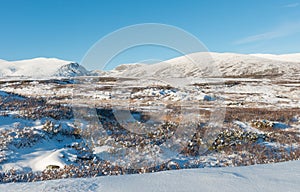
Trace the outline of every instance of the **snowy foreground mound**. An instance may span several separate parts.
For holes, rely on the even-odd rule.
[[[288,162],[273,164],[257,165],[245,167],[209,168],[171,171],[160,172],[156,173],[140,175],[110,176],[104,177],[77,179],[70,179],[46,181],[33,183],[12,183],[0,185],[0,191],[23,191],[81,191],[85,192],[92,191],[127,192],[140,191],[147,192],[153,191],[157,192],[162,191],[185,191],[189,192],[210,191],[229,191],[233,192],[248,191],[250,192],[255,191],[272,192],[279,191],[286,191],[295,192],[300,189],[300,161],[291,161],[293,162]]]
[[[17,61],[10,61],[0,60],[0,77],[11,76],[37,77],[37,78],[58,76],[68,77],[84,75],[88,73],[85,68],[76,63],[71,62],[57,59],[53,58],[37,58],[33,59]]]

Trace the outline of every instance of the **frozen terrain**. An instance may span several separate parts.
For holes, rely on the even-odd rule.
[[[216,191],[220,189],[242,191],[282,191],[282,189],[293,191],[298,190],[300,147],[300,65],[299,54],[283,55],[268,55],[264,54],[248,55],[228,53],[195,53],[190,55],[151,65],[139,64],[122,65],[113,70],[99,72],[100,76],[86,70],[78,64],[62,60],[41,58],[16,62],[0,61],[0,184],[0,190],[45,191],[71,191],[75,189],[80,191],[131,191],[142,188],[147,191]],[[29,184],[24,183],[14,184],[9,182],[32,182],[43,181]],[[43,180],[66,179],[54,181]],[[82,177],[98,177],[80,179]]]
[[[0,191],[4,192],[8,192],[12,191],[17,192],[30,191],[51,192],[58,191],[98,192],[102,191],[117,192],[131,192],[138,191],[151,192],[149,191],[162,192],[168,191],[177,192],[203,192],[207,191],[216,192],[220,191],[245,192],[261,191],[266,192],[277,192],[284,191],[295,192],[299,191],[300,185],[300,161],[292,161],[283,163],[242,167],[213,168],[170,171],[139,175],[130,175],[92,178],[76,179],[69,179],[29,183],[13,183],[0,185]]]

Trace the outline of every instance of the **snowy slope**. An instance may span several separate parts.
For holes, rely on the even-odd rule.
[[[285,61],[292,62],[300,62],[300,53],[297,53],[293,54],[284,54],[280,55],[266,54],[250,54],[253,56],[260,57],[273,60]]]
[[[55,58],[36,58],[34,59],[25,60],[17,61],[8,61],[0,60],[0,77],[3,76],[18,76],[39,77],[62,76],[68,76],[85,75],[87,72],[84,68],[76,63],[73,63],[69,61],[60,60]]]
[[[137,64],[123,65],[119,66],[113,70],[103,73],[107,76],[113,76],[136,77],[142,78],[149,77],[169,78],[178,77],[190,77],[219,76],[242,77],[276,76],[281,76],[285,75],[290,76],[300,75],[300,54],[276,55],[266,55],[262,54],[252,55],[229,53],[218,53],[198,52],[200,53],[195,53],[185,56],[178,57],[170,60],[150,65]]]
[[[294,54],[279,55],[263,54],[248,54],[225,53],[199,52],[179,57],[151,65],[136,63],[138,64],[123,64],[110,71],[99,71],[88,72],[84,67],[72,62],[51,58],[37,58],[28,60],[16,61],[10,61],[0,60],[0,76],[18,76],[41,77],[62,76],[66,77],[86,75],[90,74],[104,76],[113,76],[130,77],[145,78],[149,77],[153,78],[173,78],[190,77],[197,78],[207,76],[253,77],[266,76],[299,76],[300,72],[300,53]]]
[[[12,183],[0,185],[0,191],[6,192],[7,191],[45,191],[49,192],[54,191],[73,191],[92,192],[96,191],[123,192],[129,192],[140,191],[147,192],[153,191],[157,192],[176,191],[184,192],[219,191],[247,191],[251,192],[254,191],[273,192],[286,191],[295,192],[299,190],[300,186],[300,161],[291,161],[293,162],[288,162],[273,164],[257,165],[244,167],[210,168],[199,169],[168,171],[149,174],[139,175],[112,176],[92,178],[56,180],[31,183]]]

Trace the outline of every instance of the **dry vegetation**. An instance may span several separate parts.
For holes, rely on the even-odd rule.
[[[249,122],[253,120],[259,120],[263,119],[271,121],[277,121],[285,123],[288,123],[292,121],[294,117],[299,115],[300,113],[300,108],[284,108],[279,110],[275,110],[263,108],[243,108],[241,111],[241,108],[227,108],[226,110],[225,121],[229,122],[233,120],[237,120],[242,121]]]
[[[187,131],[192,127],[196,129],[180,149],[180,156],[189,159],[183,163],[173,159],[162,163],[139,167],[121,166],[114,162],[106,161],[92,154],[92,147],[107,145],[117,148],[124,148],[140,152],[159,148],[169,139],[173,137],[181,122],[180,105],[176,102],[164,101],[166,109],[171,110],[168,114],[161,116],[157,119],[160,123],[145,128],[146,134],[135,134],[122,127],[114,117],[112,110],[112,100],[104,107],[96,109],[97,117],[105,131],[106,135],[86,146],[77,145],[67,146],[76,149],[80,153],[89,155],[78,156],[76,163],[57,168],[54,164],[41,172],[23,172],[15,170],[0,173],[0,182],[23,182],[65,178],[84,177],[153,172],[176,169],[207,167],[232,166],[239,166],[296,160],[300,159],[300,141],[299,130],[277,128],[273,122],[279,122],[288,126],[295,123],[299,126],[299,121],[295,122],[295,117],[299,117],[300,107],[275,109],[252,107],[240,107],[236,106],[226,108],[224,123],[211,143],[205,143],[202,138],[212,129],[208,124],[211,113],[206,107],[214,106],[213,102],[199,100],[197,112],[202,115],[199,121],[184,122],[182,127]],[[19,128],[15,127],[10,130],[2,130],[0,134],[0,157],[10,144],[18,148],[31,147],[42,139],[48,138],[52,139],[59,135],[80,139],[89,138],[98,128],[96,123],[87,130],[79,125],[69,129],[65,129],[50,120],[69,120],[75,117],[70,105],[60,104],[53,104],[63,98],[51,97],[55,102],[51,103],[47,99],[39,97],[25,97],[11,93],[9,97],[0,97],[0,106],[1,116],[8,116],[10,112],[18,112],[15,117],[34,120],[44,118],[48,118],[42,129]],[[72,85],[73,81],[69,80],[45,80],[38,83],[55,84],[52,90],[60,89]],[[232,122],[237,120],[246,123],[262,133],[245,131]],[[91,121],[92,117],[88,115],[95,109],[79,108],[75,109],[78,114],[87,114],[80,117],[86,121]],[[132,94],[149,88],[158,89],[175,89],[169,86],[149,86],[144,88],[136,87],[131,88]],[[92,79],[91,83],[116,83],[119,79],[114,78],[99,78]],[[131,112],[141,116],[139,122],[146,122],[149,118],[146,112],[137,110]],[[9,82],[15,87],[32,85],[33,81]],[[240,85],[240,81],[225,81],[225,86],[229,87]],[[112,89],[111,85],[95,88],[96,91],[108,91]],[[211,84],[194,84],[194,86],[210,88]],[[5,156],[1,156],[0,163],[5,162]],[[147,101],[156,102],[154,98],[149,97]],[[101,101],[99,105],[104,105],[107,101]],[[131,98],[130,102],[135,102],[135,98]],[[276,83],[291,83],[282,81]],[[206,160],[212,157],[216,160]],[[202,151],[204,146],[208,150]]]

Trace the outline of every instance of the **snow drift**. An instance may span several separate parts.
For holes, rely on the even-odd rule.
[[[272,164],[258,165],[243,167],[210,168],[185,170],[169,171],[139,175],[112,176],[92,178],[72,179],[67,179],[47,181],[31,183],[12,183],[0,185],[0,191],[4,192],[9,191],[21,192],[26,191],[45,191],[49,192],[60,191],[73,191],[84,192],[93,191],[126,192],[141,191],[146,192],[154,191],[158,192],[175,191],[197,192],[202,191],[238,191],[236,192],[245,191],[261,191],[265,192],[284,191],[297,192],[300,187],[299,179],[300,181],[300,161],[291,161],[293,162],[288,162]]]

